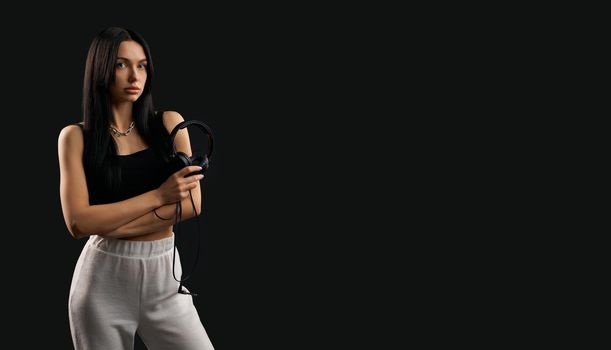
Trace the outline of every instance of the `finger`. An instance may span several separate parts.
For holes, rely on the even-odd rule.
[[[185,178],[189,183],[192,182],[196,182],[201,180],[204,176],[201,174],[196,175],[190,176]]]
[[[186,175],[192,172],[196,172],[202,170],[202,167],[198,166],[187,166],[176,172],[177,175],[180,176],[184,177]]]
[[[179,179],[179,183],[184,184],[190,184],[199,182],[203,177],[203,175],[199,174],[198,175],[194,175],[186,177],[180,178]]]
[[[181,192],[188,191],[197,187],[197,182],[190,182],[192,183],[187,183],[180,186],[179,187],[179,191]]]
[[[182,183],[186,183],[187,184],[192,182],[196,182],[204,178],[205,177],[201,174],[196,174],[198,175],[193,175],[185,177],[180,178]]]

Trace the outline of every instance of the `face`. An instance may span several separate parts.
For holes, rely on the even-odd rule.
[[[129,102],[135,102],[141,95],[147,79],[147,72],[146,68],[147,62],[145,52],[141,45],[134,41],[123,41],[120,45],[118,50],[117,59],[115,63],[115,80],[110,87],[110,93],[114,103]]]

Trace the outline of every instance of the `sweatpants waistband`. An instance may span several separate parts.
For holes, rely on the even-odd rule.
[[[126,257],[143,258],[148,258],[162,255],[174,249],[174,233],[172,236],[163,239],[148,241],[141,241],[120,239],[108,238],[96,235],[91,235],[86,244],[94,247],[102,251],[112,254]]]

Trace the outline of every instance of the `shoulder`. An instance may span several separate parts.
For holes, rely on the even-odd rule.
[[[82,155],[85,147],[83,132],[80,126],[72,124],[62,128],[57,139],[57,147],[60,157],[73,156]]]
[[[60,145],[76,146],[80,143],[82,145],[84,139],[83,134],[81,127],[75,124],[71,124],[66,126],[61,129],[58,137],[58,141]]]
[[[184,119],[181,115],[181,114],[175,111],[164,111],[162,117],[163,123],[169,134],[170,133],[171,133],[174,128],[181,122],[185,120]]]

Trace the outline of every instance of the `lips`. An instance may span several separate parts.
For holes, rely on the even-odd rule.
[[[124,90],[129,93],[137,93],[141,90],[139,88],[133,87],[128,87],[130,88],[125,88]]]

